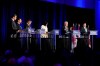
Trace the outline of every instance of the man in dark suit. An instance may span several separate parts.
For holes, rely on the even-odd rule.
[[[22,28],[20,24],[22,23],[22,19],[20,17],[17,22],[17,31],[15,32],[19,33],[22,32]]]
[[[21,40],[20,36],[20,32],[22,32],[23,31],[21,26],[22,20],[20,17],[17,21],[17,27],[16,36],[16,40],[15,38],[16,42],[14,47],[16,48],[14,49],[18,49],[19,48],[20,50],[21,46],[21,43],[20,38]]]
[[[89,42],[89,35],[90,33],[89,28],[85,27],[87,26],[86,23],[84,23],[82,28],[81,29],[81,34],[84,38],[85,43],[87,44],[85,45],[91,48],[91,46]]]
[[[8,24],[8,31],[7,35],[8,33],[8,38],[9,38],[13,37],[17,30],[17,22],[16,24],[17,15],[15,13]]]
[[[69,52],[71,48],[71,33],[69,32],[71,32],[68,26],[68,21],[65,21],[64,24],[62,31],[63,36],[64,36],[63,40],[64,44],[63,43],[65,50],[66,48]],[[69,38],[64,38],[67,37]]]
[[[17,15],[15,14],[12,19],[12,27],[13,31],[16,31],[17,29],[16,21],[17,17]]]
[[[62,31],[62,35],[68,36],[69,34],[69,32],[68,21],[65,21],[64,24]]]
[[[16,18],[17,20],[17,15],[15,13],[10,20],[7,25],[7,37],[6,48],[13,48],[11,47],[13,43],[14,45],[15,40],[14,37],[16,33],[17,27]],[[9,44],[10,44],[10,45],[9,46]]]
[[[89,30],[86,26],[86,23],[84,23],[82,28],[81,29],[81,36],[82,34],[85,38],[86,37],[90,34]]]
[[[7,27],[8,27],[8,30],[7,30],[7,48],[10,48],[13,49],[13,48],[16,48],[14,46],[17,41],[16,41],[17,35],[16,33],[19,32],[19,27],[18,27],[18,23],[16,21],[17,20],[17,15],[15,13],[11,19],[10,22],[9,22]],[[8,43],[10,43],[8,44]],[[9,44],[11,44],[9,45]]]

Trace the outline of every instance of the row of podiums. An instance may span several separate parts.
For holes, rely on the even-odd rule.
[[[48,34],[48,38],[44,38],[42,37],[41,39],[41,35],[43,32],[44,31],[41,32],[41,30],[37,32],[33,31],[28,33],[29,32],[21,32],[20,35],[21,48],[23,48],[25,45],[27,49],[30,49],[31,46],[31,48],[34,47],[35,44],[37,44],[39,49],[42,50],[46,50],[50,49],[55,50],[63,48],[65,48],[69,50],[71,50],[71,45],[72,45],[71,41],[72,43],[71,37],[66,37],[59,34],[59,30],[53,30]],[[91,41],[92,47],[91,47],[93,50],[93,46],[94,36],[98,35],[98,31],[94,30],[90,30]],[[80,35],[80,31],[76,30],[74,30],[72,34],[73,35]],[[86,38],[79,36],[81,37],[76,38],[79,39],[86,39]]]

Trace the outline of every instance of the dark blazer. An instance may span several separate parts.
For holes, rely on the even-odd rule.
[[[63,26],[62,31],[62,35],[66,35],[69,31],[69,26],[67,31],[66,29],[65,31],[65,26]]]
[[[18,23],[17,25],[17,31],[20,30],[22,30],[22,28]],[[16,38],[19,39],[20,37],[20,32],[16,33]]]
[[[87,28],[86,27],[87,31],[87,33],[84,28],[83,26],[81,29],[81,35],[88,36],[90,33],[89,29]]]
[[[8,35],[15,34],[17,30],[17,24],[14,20],[13,22],[12,19],[8,22],[7,27],[7,33]]]
[[[18,23],[17,26],[17,30],[22,30],[22,28]]]
[[[15,21],[12,21],[12,28],[13,30],[17,30],[17,26]]]

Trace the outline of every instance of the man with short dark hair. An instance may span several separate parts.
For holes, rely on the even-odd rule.
[[[7,33],[9,38],[10,37],[12,37],[10,36],[15,34],[17,29],[17,25],[16,20],[17,20],[17,16],[18,15],[14,14],[10,21],[10,23],[8,23],[8,33]]]
[[[22,32],[22,27],[19,25],[22,23],[22,19],[20,17],[17,22],[17,32],[16,30],[17,33]]]
[[[15,22],[17,18],[17,17],[16,13],[11,19],[12,19],[12,29],[14,30],[18,29],[16,27],[16,22]]]
[[[86,23],[83,23],[83,26],[81,30],[81,35],[84,36],[84,40],[86,44],[86,46],[87,44],[89,48],[90,47],[91,49],[91,45],[89,43],[89,39],[88,41],[90,32],[89,29],[87,27]]]

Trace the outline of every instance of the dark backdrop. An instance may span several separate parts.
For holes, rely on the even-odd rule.
[[[48,24],[49,31],[53,30],[54,29],[58,29],[62,30],[62,27],[65,20],[67,20],[69,22],[69,26],[72,26],[72,23],[80,23],[82,25],[83,22],[85,22],[90,25],[90,27],[92,30],[95,26],[94,19],[95,15],[94,17],[94,10],[90,9],[86,9],[78,8],[66,5],[60,4],[51,3],[39,1],[34,1],[30,0],[26,1],[22,0],[14,1],[7,0],[6,2],[2,2],[1,5],[1,10],[0,8],[1,17],[0,15],[1,19],[0,18],[1,22],[1,38],[3,42],[4,40],[4,43],[7,36],[7,26],[9,26],[8,23],[11,18],[12,15],[16,13],[17,14],[19,18],[21,18],[23,22],[22,23],[23,30],[25,28],[26,22],[29,19],[33,20],[32,21],[32,27],[36,29],[39,29],[41,25],[44,21],[48,21],[49,25]]]

